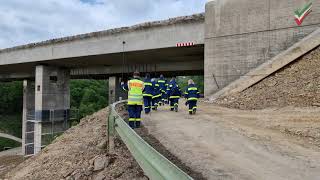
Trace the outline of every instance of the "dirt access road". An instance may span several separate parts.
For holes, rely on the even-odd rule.
[[[178,157],[181,161],[195,170],[202,173],[207,179],[221,179],[226,180],[230,179],[261,180],[302,180],[320,180],[320,150],[319,146],[320,132],[320,109],[299,109],[293,108],[271,109],[255,111],[247,111],[224,108],[200,102],[198,114],[194,116],[189,116],[183,102],[180,102],[180,110],[178,113],[168,111],[168,106],[160,107],[159,111],[145,116],[144,124],[148,129],[150,134],[154,136],[172,153]]]

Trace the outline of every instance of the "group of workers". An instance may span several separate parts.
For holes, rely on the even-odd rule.
[[[141,113],[144,107],[145,114],[149,114],[152,110],[156,111],[158,107],[166,104],[170,104],[170,110],[173,111],[178,112],[179,100],[182,95],[181,91],[174,77],[168,82],[161,74],[159,79],[153,78],[147,73],[144,79],[145,80],[141,80],[139,72],[134,72],[133,77],[128,83],[121,82],[121,88],[128,92],[128,102],[129,124],[130,128],[139,128],[141,125]],[[199,97],[199,91],[192,79],[188,80],[188,86],[184,92],[184,96],[187,100],[185,104],[189,106],[189,114],[191,115],[196,113],[197,109],[197,101]]]

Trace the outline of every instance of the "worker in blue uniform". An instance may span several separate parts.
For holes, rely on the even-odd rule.
[[[178,112],[179,99],[181,95],[181,91],[177,83],[176,82],[175,78],[173,77],[170,81],[169,85],[168,86],[167,92],[169,97],[170,105],[170,107],[171,111],[175,111]]]
[[[151,110],[152,103],[153,91],[153,85],[151,81],[150,75],[151,74],[147,73],[144,80],[144,89],[143,93],[144,105],[145,114],[149,114]]]
[[[128,83],[121,82],[121,85],[124,90],[128,91],[128,104],[129,122],[129,126],[132,128],[139,128],[141,124],[141,114],[143,103],[143,98],[144,82],[140,80],[140,76],[139,72],[134,72],[133,77],[133,79],[129,80]]]
[[[195,85],[194,81],[191,79],[189,80],[188,81],[188,85],[185,91],[185,98],[187,99],[186,104],[187,105],[189,105],[189,115],[196,114],[197,108],[197,103],[198,99],[200,96],[199,90],[198,89]]]
[[[159,105],[163,105],[165,104],[167,100],[167,96],[166,92],[168,84],[167,85],[167,81],[161,73],[159,80],[158,79],[158,83],[160,88],[161,94],[161,99],[159,103]]]
[[[160,87],[158,83],[157,79],[153,78],[152,80],[153,90],[152,105],[152,110],[157,110],[158,106],[158,104],[161,98],[161,94]]]

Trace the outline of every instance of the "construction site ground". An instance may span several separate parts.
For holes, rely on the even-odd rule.
[[[34,180],[52,179],[83,180],[105,180],[119,179],[130,180],[144,180],[148,179],[138,165],[128,150],[122,142],[118,140],[116,142],[115,152],[111,154],[108,153],[106,147],[106,119],[108,115],[107,109],[104,109],[96,113],[81,120],[80,124],[71,128],[58,138],[51,144],[44,149],[39,154],[24,161],[18,165],[6,174],[5,178],[9,179]],[[2,160],[7,160],[0,157],[0,167]]]
[[[160,143],[185,164],[193,169],[194,171],[201,172],[204,177],[208,179],[221,179],[226,180],[230,179],[261,180],[285,180],[289,179],[294,180],[317,180],[320,176],[320,118],[320,108],[298,108],[290,107],[260,110],[245,110],[231,109],[202,102],[199,105],[199,110],[197,114],[193,116],[188,115],[187,109],[182,102],[178,113],[169,111],[167,106],[161,107],[158,111],[144,117],[144,125],[148,130]]]
[[[167,106],[160,107],[158,111],[144,117],[143,123],[145,127],[137,130],[140,135],[165,156],[189,174],[196,179],[243,179],[247,180],[266,179],[316,180],[320,175],[320,125],[318,117],[320,116],[320,108],[315,107],[305,108],[288,107],[259,110],[245,110],[231,109],[203,102],[199,102],[199,109],[197,114],[193,116],[188,115],[187,109],[181,101],[179,112],[170,112]],[[106,118],[109,112],[105,109],[83,119],[79,125],[70,129],[46,148],[38,155],[25,160],[20,156],[10,156],[0,157],[0,167],[6,162],[12,162],[11,169],[5,178],[12,179],[147,179],[140,168],[122,142],[117,139],[115,154],[108,154],[105,148],[106,140]],[[2,173],[0,179],[4,177]]]
[[[180,112],[170,112],[168,105],[160,107],[158,111],[144,116],[144,127],[136,130],[144,139],[170,160],[176,164],[195,179],[248,180],[302,180],[318,180],[320,176],[320,84],[320,46],[316,49],[258,83],[242,92],[219,99],[213,104],[199,102],[197,115],[190,116],[183,100],[180,104]],[[9,171],[5,177],[9,179],[66,179],[70,180],[87,179],[101,180],[106,179],[147,179],[138,165],[125,146],[120,140],[116,140],[116,153],[108,154],[105,147],[106,143],[106,118],[109,112],[105,109],[83,119],[79,125],[71,128],[47,147],[39,154],[24,161],[20,156],[6,156],[0,157],[0,180],[8,170]],[[124,118],[128,114],[122,110],[121,114]]]
[[[320,107],[320,45],[317,48],[276,72],[254,85],[241,92],[224,97],[219,98],[215,103],[226,107],[244,109],[265,109],[265,108],[293,106],[298,107],[308,107],[315,106]]]
[[[22,152],[21,147],[20,147],[9,150],[0,152],[0,179],[4,179],[5,174],[18,165],[24,161],[24,159],[22,155],[21,154]]]

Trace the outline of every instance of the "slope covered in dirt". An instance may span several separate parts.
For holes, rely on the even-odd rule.
[[[21,179],[25,180],[30,179],[68,179],[72,180],[85,179],[94,179],[98,180],[107,179],[147,179],[138,165],[133,158],[130,153],[122,142],[116,141],[115,154],[108,154],[105,149],[106,139],[106,125],[107,109],[104,109],[96,113],[83,119],[79,125],[71,128],[47,147],[38,155],[30,158],[15,168],[7,174],[7,179]]]
[[[300,58],[296,61],[268,77],[260,82],[240,93],[218,99],[215,103],[226,107],[244,109],[261,109],[275,107],[295,106],[299,107],[320,106],[320,47],[317,47],[316,49]]]

